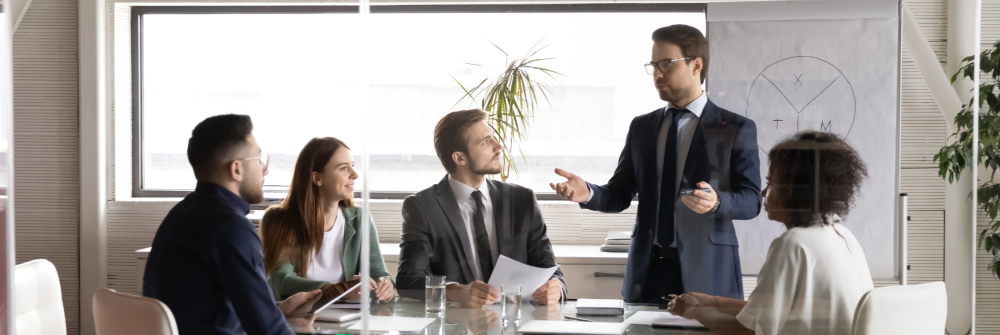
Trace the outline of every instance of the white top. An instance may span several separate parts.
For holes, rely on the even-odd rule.
[[[331,230],[324,232],[322,245],[317,253],[313,258],[307,272],[307,278],[312,280],[325,281],[333,283],[343,282],[345,280],[342,262],[344,250],[344,241],[346,221],[344,213],[342,209],[335,221],[334,225]]]
[[[866,260],[860,245],[848,229],[838,223],[795,228],[784,233],[773,241],[769,249],[766,260],[759,274],[758,283],[748,299],[748,303],[736,317],[739,322],[759,335],[798,334],[850,334],[855,308],[862,296],[874,288]]]
[[[483,276],[481,268],[478,262],[478,249],[479,247],[476,243],[473,217],[476,210],[476,202],[472,195],[474,191],[479,190],[483,196],[482,200],[484,205],[483,219],[489,242],[489,248],[495,265],[499,256],[497,242],[496,232],[494,221],[492,204],[489,192],[488,183],[484,180],[477,190],[453,178],[449,174],[448,179],[449,183],[455,195],[465,225],[472,250],[474,256],[471,260],[476,270],[476,280],[483,280]]]

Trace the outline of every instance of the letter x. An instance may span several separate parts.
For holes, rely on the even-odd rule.
[[[804,106],[800,109],[796,109],[794,105],[780,89],[775,83],[765,76],[761,75],[764,78],[774,86],[796,112],[800,113],[805,110],[808,106],[837,81],[841,77],[839,76],[832,81],[820,92],[814,97]]]

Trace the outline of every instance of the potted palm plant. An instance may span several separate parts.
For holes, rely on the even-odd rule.
[[[958,179],[962,171],[969,167],[982,166],[989,172],[988,176],[980,176],[982,181],[976,190],[980,209],[989,216],[989,224],[978,234],[978,247],[983,248],[994,257],[988,265],[988,270],[996,276],[1000,277],[1000,256],[1000,221],[997,216],[1000,205],[1000,185],[993,180],[1000,165],[1000,101],[996,92],[1000,85],[1000,40],[989,49],[980,54],[981,63],[978,70],[974,68],[973,57],[964,58],[959,71],[952,76],[951,81],[955,82],[959,76],[971,80],[981,72],[989,77],[980,83],[979,103],[982,111],[978,118],[979,126],[979,150],[978,157],[972,157],[972,136],[974,117],[971,99],[956,116],[954,120],[957,131],[949,138],[955,138],[954,142],[940,149],[939,153],[934,156],[934,161],[939,163],[939,175],[950,183]]]
[[[465,93],[455,105],[467,99],[489,114],[487,122],[494,130],[494,135],[498,142],[502,144],[501,157],[503,167],[500,174],[505,182],[512,172],[517,173],[513,152],[515,148],[522,159],[526,158],[519,144],[527,135],[531,118],[535,115],[540,95],[547,104],[551,91],[548,85],[537,78],[543,75],[551,79],[555,79],[554,75],[562,75],[555,71],[539,66],[540,62],[552,59],[550,58],[534,58],[545,47],[537,48],[537,42],[524,56],[513,60],[505,60],[506,67],[494,78],[486,78],[473,86],[463,85],[459,80],[452,76]],[[500,52],[509,57],[500,47],[493,44]],[[465,63],[474,66],[483,66],[479,64]]]

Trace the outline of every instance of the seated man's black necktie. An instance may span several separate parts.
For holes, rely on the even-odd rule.
[[[478,260],[480,265],[484,282],[488,282],[493,270],[493,264],[488,235],[483,216],[483,212],[486,210],[482,199],[484,195],[477,189],[472,195],[476,202],[476,209],[473,216],[476,244],[478,256]]]

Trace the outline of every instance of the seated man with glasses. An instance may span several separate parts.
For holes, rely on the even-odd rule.
[[[173,207],[157,230],[147,262],[143,280],[143,296],[159,299],[173,311],[180,334],[292,334],[285,317],[304,314],[322,295],[320,290],[299,293],[277,304],[265,279],[261,241],[246,215],[252,203],[263,202],[263,184],[267,171],[268,156],[262,154],[252,133],[253,124],[247,115],[219,115],[208,118],[196,126],[188,143],[187,154],[198,182],[194,191]]]

